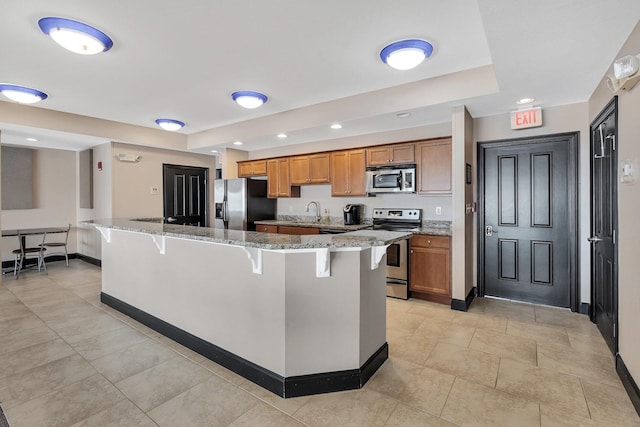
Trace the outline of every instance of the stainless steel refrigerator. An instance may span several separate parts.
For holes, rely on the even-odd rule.
[[[276,219],[277,200],[267,198],[267,181],[263,179],[243,178],[225,179],[214,180],[214,208],[215,212],[214,227],[238,230],[256,231],[254,221]]]

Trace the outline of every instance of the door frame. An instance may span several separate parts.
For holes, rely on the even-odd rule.
[[[618,275],[619,265],[619,254],[617,242],[619,238],[618,217],[618,149],[620,145],[618,137],[618,96],[614,96],[593,120],[590,124],[589,157],[589,163],[590,185],[589,189],[590,201],[590,213],[589,236],[594,236],[594,211],[595,209],[593,197],[593,161],[594,153],[592,152],[593,140],[593,129],[598,123],[602,123],[609,114],[613,113],[614,117],[614,125],[616,130],[615,139],[616,148],[611,153],[616,156],[612,163],[615,170],[614,178],[612,182],[613,192],[612,221],[612,225],[615,235],[613,247],[615,268],[613,281],[614,329],[613,340],[614,338],[614,356],[619,352],[619,326],[618,322],[619,288],[619,279]],[[591,298],[589,315],[592,322],[597,325],[595,302],[596,302],[596,290],[594,284],[594,277],[596,265],[594,258],[594,246],[590,242],[590,247],[589,254],[591,262],[590,271],[590,296]]]
[[[568,179],[567,183],[569,198],[569,212],[574,214],[569,214],[569,280],[570,308],[573,313],[579,311],[580,299],[579,243],[578,239],[579,215],[579,166],[578,161],[579,131],[545,135],[515,138],[492,141],[477,141],[478,204],[477,257],[477,272],[478,296],[483,297],[485,293],[484,270],[485,252],[484,248],[485,206],[484,184],[485,186],[484,171],[485,150],[492,148],[508,147],[522,145],[566,141],[568,145]]]
[[[210,226],[209,219],[210,214],[209,203],[209,168],[200,166],[196,166],[180,165],[168,163],[163,163],[163,174],[162,181],[163,185],[162,190],[162,195],[163,219],[165,216],[165,205],[166,189],[164,188],[164,184],[166,176],[166,172],[167,168],[178,168],[186,170],[200,170],[204,171],[205,175],[205,198],[204,202],[205,216],[205,222],[206,226]]]

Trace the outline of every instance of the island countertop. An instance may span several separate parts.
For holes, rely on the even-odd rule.
[[[412,232],[397,232],[378,230],[358,230],[340,234],[312,235],[289,235],[224,229],[170,224],[166,224],[157,219],[132,219],[110,218],[83,221],[87,224],[106,229],[112,229],[193,240],[270,250],[287,250],[329,248],[364,248],[384,246],[410,237]]]

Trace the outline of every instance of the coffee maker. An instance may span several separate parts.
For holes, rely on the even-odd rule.
[[[343,211],[344,217],[344,225],[355,225],[360,224],[361,216],[361,211],[362,205],[358,204],[349,204],[344,207]]]

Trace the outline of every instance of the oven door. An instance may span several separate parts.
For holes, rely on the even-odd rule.
[[[386,296],[404,299],[408,299],[408,239],[406,239],[389,245],[386,252],[387,256],[387,282],[386,287],[387,291]]]

